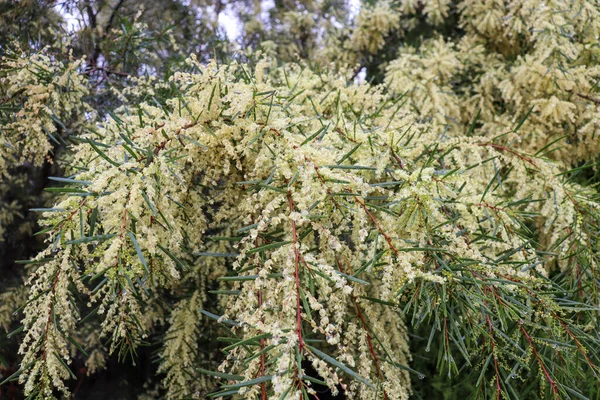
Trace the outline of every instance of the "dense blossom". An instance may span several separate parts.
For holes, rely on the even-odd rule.
[[[557,177],[560,170],[544,159],[525,156],[485,137],[440,138],[436,130],[414,122],[415,116],[396,105],[400,101],[367,84],[347,85],[343,75],[313,73],[294,65],[279,67],[262,60],[252,71],[242,65],[200,64],[191,59],[192,73],[176,73],[170,80],[179,93],[161,108],[142,102],[133,116],[125,112],[113,116],[96,131],[81,136],[64,199],[44,215],[42,222],[50,236],[50,248],[38,257],[54,256],[31,276],[33,301],[25,309],[26,340],[22,343],[27,393],[62,389],[72,348],[61,335],[74,335],[77,312],[67,300],[76,293],[87,295],[103,320],[101,335],[110,338],[109,351],[123,351],[144,341],[153,319],[162,318],[161,292],[179,293],[192,279],[199,287],[193,295],[173,309],[170,319],[173,331],[162,356],[170,398],[202,389],[207,380],[197,380],[185,370],[194,363],[188,348],[204,324],[201,311],[206,298],[200,288],[219,275],[223,292],[236,293],[223,300],[221,322],[231,326],[232,339],[218,373],[237,383],[224,384],[223,394],[237,392],[250,399],[265,391],[270,398],[297,398],[314,384],[303,379],[304,359],[334,392],[341,384],[349,398],[406,398],[411,391],[406,367],[410,359],[404,313],[439,315],[462,297],[470,299],[462,317],[472,322],[451,328],[465,340],[478,340],[485,332],[474,328],[482,322],[505,334],[523,338],[562,312],[551,296],[535,294],[548,285],[542,258],[531,245],[526,223],[533,214],[542,216],[540,230],[552,244],[565,240],[560,233],[582,220],[581,207],[597,207],[579,189]],[[479,311],[500,295],[523,299],[510,315]],[[507,360],[508,343],[498,337],[492,356]],[[425,293],[435,301],[426,308],[407,299]],[[506,318],[519,326],[525,335],[507,331]],[[551,335],[569,340],[569,331],[555,327]],[[530,352],[524,353],[525,364],[538,362]],[[393,305],[399,299],[407,303],[403,313]],[[576,362],[578,353],[562,356],[565,361]],[[80,282],[95,281],[91,292]],[[584,231],[570,235],[586,241]],[[517,184],[525,177],[531,181],[526,187]]]
[[[600,27],[596,22],[600,19],[600,2],[587,0],[575,1],[566,0],[536,1],[465,1],[457,2],[461,25],[466,34],[456,40],[434,37],[423,42],[417,50],[411,46],[401,47],[399,56],[387,69],[386,80],[396,93],[409,92],[410,101],[423,117],[432,117],[449,129],[450,133],[465,135],[474,120],[492,137],[509,132],[519,124],[519,133],[509,133],[507,140],[532,153],[575,164],[598,155],[598,117],[600,102],[595,94],[600,73],[598,66]],[[435,1],[429,1],[422,12],[431,17],[427,10]]]
[[[21,369],[8,379],[19,379],[27,397],[49,399],[70,396],[76,359],[89,375],[107,368],[111,355],[135,364],[140,347],[153,347],[158,378],[146,391],[149,398],[307,399],[326,390],[349,399],[407,399],[421,390],[416,383],[432,372],[418,369],[424,359],[434,359],[437,375],[465,377],[465,386],[484,399],[518,398],[521,391],[545,398],[587,398],[596,395],[599,372],[598,305],[600,204],[596,186],[577,177],[598,156],[598,3],[584,0],[514,1],[401,0],[366,3],[349,26],[342,25],[349,15],[329,1],[278,3],[268,11],[263,3],[240,7],[248,49],[230,57],[182,56],[178,28],[154,36],[143,10],[129,9],[132,18],[113,23],[122,2],[101,3],[92,28],[77,33],[94,45],[76,57],[70,49],[46,48],[8,52],[2,62],[0,118],[0,197],[9,199],[19,167],[60,165],[59,176],[50,176],[53,205],[36,207],[45,247],[29,260],[23,260],[26,283],[0,291],[0,323],[7,332],[17,314]],[[16,200],[0,203],[0,239],[22,212]],[[201,2],[196,6],[217,16],[198,25],[218,30],[217,6]],[[355,78],[359,70],[381,71],[382,85]],[[402,38],[389,56],[389,37]]]

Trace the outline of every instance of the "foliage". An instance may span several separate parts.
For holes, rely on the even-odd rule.
[[[472,123],[492,136],[509,132],[522,120],[518,133],[508,133],[505,139],[507,143],[518,143],[519,148],[531,153],[558,159],[573,165],[595,157],[599,151],[597,136],[600,101],[596,99],[600,74],[598,67],[600,26],[594,23],[600,18],[600,4],[596,1],[568,1],[540,2],[534,1],[514,2],[514,7],[506,7],[499,1],[463,1],[458,4],[460,25],[466,33],[453,41],[437,35],[420,43],[418,52],[411,46],[401,47],[399,58],[388,65],[385,79],[393,92],[402,93],[408,90],[411,104],[418,112],[448,126],[449,134],[468,135]]]
[[[277,2],[267,11],[264,3],[231,3],[245,28],[240,43],[248,48],[236,52],[217,25],[223,3],[162,1],[145,10],[128,1],[67,2],[55,7],[46,3],[2,6],[8,41],[2,41],[0,125],[0,236],[11,247],[20,236],[30,243],[11,279],[2,282],[0,322],[8,334],[0,337],[6,382],[18,380],[29,398],[59,398],[77,394],[82,377],[117,368],[111,360],[136,364],[152,349],[156,365],[148,374],[146,398],[310,399],[326,390],[350,399],[467,398],[597,398],[599,377],[598,281],[600,206],[593,163],[597,156],[598,4],[588,1],[433,1],[367,2],[353,18],[349,4],[333,2]],[[57,21],[66,13],[80,15],[83,24],[61,45],[55,29],[35,21]],[[45,188],[46,201],[23,189],[30,182]],[[42,247],[33,240],[32,212],[37,214]],[[31,18],[30,32],[14,22]],[[20,369],[14,368],[17,339]],[[355,78],[366,68],[367,82]]]

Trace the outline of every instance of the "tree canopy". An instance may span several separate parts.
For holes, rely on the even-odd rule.
[[[94,382],[114,383],[120,374],[128,381],[109,394],[114,398],[222,399],[433,399],[593,399],[599,397],[600,318],[599,223],[600,3],[596,0],[377,0],[358,3],[342,1],[194,1],[66,0],[61,2],[24,0],[0,2],[0,280],[0,395],[15,399],[90,398],[104,392]]]

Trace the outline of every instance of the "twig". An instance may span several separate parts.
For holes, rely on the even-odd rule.
[[[578,96],[584,99],[588,100],[592,102],[600,105],[600,99],[596,98],[586,95],[580,93],[576,93],[577,95]]]
[[[366,336],[368,347],[374,362],[377,374],[383,383],[384,378],[379,365],[379,360],[373,346],[371,336],[369,332],[367,324],[365,319],[362,313],[359,305],[354,294],[350,294],[352,299],[359,319],[361,323]],[[336,262],[341,273],[345,273],[344,269],[338,259],[336,257]],[[384,388],[383,393],[384,399],[388,400],[388,395]]]
[[[302,334],[302,329],[300,297],[300,291],[299,268],[300,256],[297,244],[297,239],[296,222],[292,219],[292,235],[293,245],[295,256],[295,273],[296,299],[296,332],[298,337],[299,343],[299,352],[302,352],[305,347],[305,345]],[[290,213],[294,213],[294,205],[292,197],[290,192],[287,194]]]
[[[532,159],[521,154],[505,146],[497,144],[491,143],[478,143],[479,146],[491,147],[497,150],[501,151],[505,151],[514,155],[523,160],[531,164],[537,168],[537,166],[533,161]]]
[[[385,239],[389,247],[394,253],[396,257],[400,256],[398,251],[393,244],[391,238],[385,232],[377,221],[373,215],[368,209],[363,201],[361,201],[358,197],[354,196],[355,201],[360,204],[377,228]]]
[[[559,398],[558,395],[558,389],[555,382],[550,375],[545,366],[538,352],[533,343],[533,341],[529,334],[526,331],[523,326],[522,322],[518,321],[519,327],[525,336],[529,344],[532,349],[534,355],[546,378],[549,382],[552,388],[555,398]]]

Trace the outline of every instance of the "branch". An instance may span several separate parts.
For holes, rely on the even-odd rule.
[[[541,368],[543,373],[550,384],[553,392],[556,398],[560,398],[558,396],[558,389],[555,382],[550,375],[543,362],[538,352],[533,343],[533,340],[524,328],[522,323],[519,320],[518,323],[519,327],[524,334],[529,344],[538,363]]]
[[[584,99],[588,100],[592,102],[600,105],[600,99],[596,98],[586,95],[580,93],[576,93],[577,95],[578,96]]]
[[[302,333],[302,329],[300,297],[299,263],[301,258],[299,252],[297,244],[297,239],[296,222],[292,219],[292,225],[293,245],[295,256],[295,275],[296,297],[296,332],[298,337],[299,343],[299,352],[301,353],[305,347]],[[294,205],[292,197],[290,192],[287,194],[290,213],[294,213]]]
[[[369,350],[374,362],[377,374],[383,383],[384,377],[381,371],[378,357],[374,349],[371,338],[366,321],[361,311],[360,307],[354,294],[350,294],[358,317],[361,322],[362,327],[366,337]],[[336,257],[336,262],[341,273],[345,273],[344,269],[338,259]],[[383,392],[384,400],[388,400],[389,398],[387,393],[384,388]]]
[[[0,105],[2,105],[13,99],[23,93],[27,89],[23,88],[14,93],[10,96],[8,96],[0,100]]]
[[[355,201],[360,204],[377,228],[382,235],[385,239],[389,247],[394,253],[396,257],[400,256],[398,251],[393,244],[391,239],[388,234],[384,231],[378,222],[373,215],[368,209],[364,202],[359,199],[358,197],[354,196]]]
[[[478,143],[478,146],[491,147],[497,150],[502,151],[506,151],[531,164],[537,168],[537,166],[532,159],[521,154],[514,150],[502,145],[491,143]]]
[[[102,51],[100,47],[100,42],[105,40],[114,20],[115,15],[124,2],[124,0],[120,0],[113,9],[111,14],[106,24],[103,28],[101,37],[96,41],[95,40],[95,45],[93,50],[89,57],[89,65],[97,68],[97,61]],[[92,8],[89,0],[86,4],[86,11],[90,20],[90,24],[93,32],[97,29],[97,15]]]

